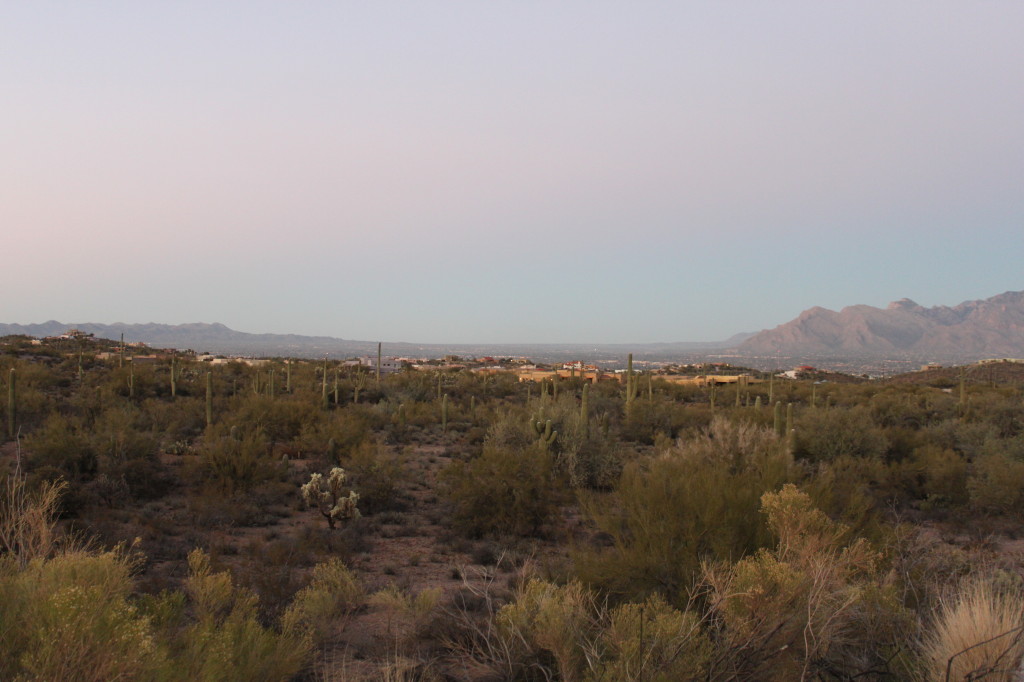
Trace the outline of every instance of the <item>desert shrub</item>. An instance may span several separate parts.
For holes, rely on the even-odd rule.
[[[91,430],[94,451],[98,454],[102,468],[132,460],[147,459],[155,459],[160,444],[153,433],[145,430],[138,425],[140,415],[137,409],[131,407],[109,408],[98,416]]]
[[[494,650],[503,650],[509,668],[520,670],[516,678],[529,679],[530,669],[537,677],[584,681],[642,679],[662,682],[705,679],[713,649],[696,613],[677,611],[656,595],[641,603],[629,603],[610,608],[579,582],[573,581],[561,586],[540,579],[530,579],[517,590],[512,600],[497,611],[491,636]]]
[[[594,637],[595,597],[580,582],[572,582],[562,587],[542,580],[530,580],[517,594],[514,600],[500,609],[496,616],[498,635],[507,641],[519,643],[523,649],[516,658],[533,660],[535,665],[543,665],[546,655],[559,679],[568,680],[580,679],[586,663],[586,643]]]
[[[623,604],[611,610],[597,641],[601,653],[600,662],[589,672],[588,677],[594,680],[616,680],[639,679],[663,682],[707,679],[714,650],[713,646],[702,625],[700,617],[693,611],[680,611],[671,607],[659,595],[653,595],[644,602]]]
[[[953,420],[948,420],[930,426],[926,430],[927,441],[940,447],[953,449],[968,460],[972,460],[982,454],[986,443],[991,441],[996,435],[994,428],[989,424],[981,422],[968,422]]]
[[[585,511],[609,540],[607,546],[576,551],[577,574],[586,582],[599,586],[620,598],[642,600],[655,591],[661,593],[672,603],[685,604],[702,561],[718,558],[737,558],[767,544],[771,537],[760,511],[760,496],[795,478],[796,473],[784,442],[771,433],[753,426],[717,419],[701,437],[679,443],[677,447],[648,461],[637,461],[627,465],[614,495],[589,497],[584,504]]]
[[[815,506],[830,516],[844,522],[857,534],[874,537],[881,533],[883,528],[880,512],[906,496],[900,486],[901,481],[899,465],[891,465],[880,459],[845,455],[832,460],[818,463],[813,469],[813,474],[803,483],[803,488],[810,496]]]
[[[624,439],[652,445],[657,434],[662,433],[672,437],[678,437],[685,429],[705,428],[711,421],[711,411],[659,400],[650,403],[646,398],[637,397],[621,426],[621,434]]]
[[[352,480],[352,486],[359,490],[359,504],[362,512],[370,515],[397,508],[399,501],[396,493],[408,476],[406,471],[405,458],[371,440],[364,440],[361,445],[353,449],[348,457],[343,460]]]
[[[189,556],[190,574],[184,585],[195,621],[183,634],[184,649],[175,662],[178,678],[213,682],[220,680],[248,680],[272,682],[288,680],[297,674],[305,664],[310,650],[310,641],[305,635],[287,631],[278,634],[260,625],[257,619],[257,601],[255,595],[235,586],[230,574],[212,572],[208,555],[196,549]]]
[[[417,637],[427,635],[427,630],[431,624],[442,593],[441,588],[427,588],[417,592],[410,592],[391,584],[369,596],[368,604],[383,610],[387,619],[387,630],[389,637],[399,644],[411,642]]]
[[[163,654],[153,640],[148,623],[128,601],[132,586],[130,575],[136,563],[123,548],[99,553],[72,548],[57,549],[54,522],[60,486],[46,488],[35,495],[29,493],[20,475],[9,475],[0,491],[0,652],[0,679],[98,680],[146,678],[153,673]]]
[[[304,453],[323,454],[329,465],[340,465],[347,456],[370,437],[370,428],[365,418],[353,410],[348,408],[334,411],[327,418],[309,423],[303,426],[295,442],[299,449]]]
[[[296,439],[305,428],[320,421],[324,414],[318,406],[308,401],[252,394],[238,398],[237,408],[223,419],[226,424],[235,425],[240,429],[259,431],[272,442],[288,442]]]
[[[55,414],[47,418],[43,425],[33,433],[25,444],[31,455],[28,460],[32,467],[54,467],[64,472],[69,479],[80,480],[87,480],[96,474],[98,467],[98,458],[88,431],[76,420]]]
[[[796,421],[795,455],[800,459],[815,461],[829,461],[842,456],[865,457],[882,457],[889,446],[882,434],[875,426],[868,411],[863,406],[849,409],[814,409],[801,412]]]
[[[926,500],[930,506],[962,505],[968,501],[967,481],[968,475],[968,464],[961,456],[951,449],[929,445],[916,449],[909,465],[915,476],[917,485],[915,492],[919,498]]]
[[[340,559],[333,558],[329,561],[315,565],[310,583],[297,593],[282,617],[282,628],[285,632],[308,633],[318,642],[328,638],[332,630],[342,628],[349,615],[361,604],[364,594],[359,581]]]
[[[191,439],[201,434],[206,425],[205,418],[205,400],[180,395],[173,400],[147,399],[141,403],[140,408],[142,423],[155,434],[160,434],[165,443]]]
[[[494,447],[518,449],[524,448],[531,444],[537,437],[533,430],[529,416],[524,411],[513,409],[505,409],[496,414],[489,424],[484,442]]]
[[[572,488],[598,489],[603,490],[611,489],[620,477],[624,463],[620,450],[615,441],[602,435],[592,424],[586,436],[579,434],[565,442],[557,454],[555,464],[560,473],[564,474]]]
[[[276,476],[279,472],[279,468],[269,455],[270,450],[268,441],[259,432],[251,432],[243,436],[217,435],[215,431],[202,444],[199,449],[199,471],[204,481],[223,492],[229,494],[239,490],[247,490],[260,482]]]
[[[879,568],[881,556],[863,539],[850,540],[848,528],[834,522],[814,506],[810,497],[789,483],[779,491],[763,495],[763,510],[779,543],[771,550],[764,548],[729,567],[706,565],[704,574],[712,590],[711,609],[721,619],[724,641],[742,676],[782,680],[810,677],[825,674],[847,677],[885,669],[886,662],[905,644],[912,620],[902,605],[895,585]]]
[[[932,680],[979,680],[1008,681],[1019,679],[1019,671],[1024,650],[1021,629],[1024,625],[1024,601],[1019,590],[1009,591],[1001,588],[991,579],[981,578],[966,582],[959,591],[942,601],[923,639],[922,656],[927,677]]]
[[[129,602],[131,561],[120,551],[93,554],[81,551],[59,553],[50,559],[35,559],[19,572],[0,575],[0,646],[5,653],[0,659],[0,675],[3,679],[76,680],[146,679],[154,676],[164,654],[155,641],[148,623]]]
[[[529,447],[518,451],[494,446],[485,446],[482,455],[468,462],[456,461],[443,471],[443,493],[452,507],[451,522],[460,531],[472,537],[507,534],[529,536],[543,533],[552,520],[560,498],[558,483],[552,475],[551,454],[538,447]]]
[[[1001,513],[1018,513],[1024,510],[1024,462],[1010,459],[1001,453],[981,455],[975,460],[967,482],[967,487],[971,506],[978,510]]]

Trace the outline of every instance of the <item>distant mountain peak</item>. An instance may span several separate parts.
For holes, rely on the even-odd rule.
[[[923,309],[920,305],[914,301],[908,298],[903,298],[892,302],[887,306],[887,310],[910,310]]]
[[[893,302],[884,309],[866,305],[853,305],[836,312],[819,307],[809,308],[792,321],[754,335],[740,346],[740,352],[755,354],[834,356],[912,356],[930,359],[937,358],[982,359],[988,357],[1024,357],[1024,292],[1006,292],[988,299],[964,302],[953,308],[947,306],[923,307],[907,297]]]

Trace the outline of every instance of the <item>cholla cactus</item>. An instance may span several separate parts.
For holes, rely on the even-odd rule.
[[[356,506],[359,498],[357,493],[350,490],[347,496],[342,495],[347,480],[347,476],[342,468],[334,467],[325,481],[321,473],[313,473],[310,481],[301,487],[301,495],[308,506],[316,508],[327,520],[330,528],[334,530],[337,521],[343,521],[360,517],[360,513]]]

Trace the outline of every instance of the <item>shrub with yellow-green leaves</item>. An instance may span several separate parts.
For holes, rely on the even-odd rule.
[[[128,601],[132,586],[130,576],[131,562],[123,551],[96,553],[72,551],[47,559],[34,559],[21,570],[15,570],[13,562],[4,561],[0,574],[0,679],[84,680],[153,679],[166,662],[164,649],[155,641],[149,621]]]
[[[704,679],[715,651],[697,615],[691,611],[678,611],[656,595],[638,603],[626,603],[613,608],[577,581],[559,585],[532,578],[517,593],[512,601],[497,612],[493,637],[501,642],[490,649],[508,653],[522,671],[539,670],[543,677],[571,681],[628,680],[642,679],[658,682]]]
[[[184,633],[185,649],[176,666],[183,679],[211,682],[222,680],[247,680],[255,682],[276,682],[290,679],[302,669],[309,654],[311,642],[306,633],[286,630],[280,634],[262,626],[257,620],[257,598],[252,592],[235,586],[229,572],[212,572],[208,555],[198,549],[189,554],[190,577],[186,580],[185,587],[196,622]]]
[[[784,441],[761,427],[716,419],[704,434],[680,443],[652,459],[632,462],[625,469],[615,494],[585,498],[584,508],[610,541],[607,546],[581,549],[575,553],[577,573],[582,580],[620,598],[638,601],[655,592],[663,594],[670,603],[680,606],[687,602],[700,573],[702,561],[740,557],[772,542],[764,517],[759,512],[761,494],[775,490],[798,475]]]
[[[761,502],[770,528],[778,541],[774,549],[762,549],[732,565],[705,566],[705,577],[711,589],[712,610],[721,623],[724,640],[738,674],[778,680],[795,679],[820,674],[854,675],[884,667],[913,631],[911,618],[900,602],[892,577],[881,569],[881,556],[863,538],[851,539],[847,527],[833,521],[813,505],[810,497],[789,483],[778,492],[765,493]]]
[[[333,629],[341,630],[349,615],[360,605],[364,593],[359,581],[340,559],[335,558],[314,567],[312,579],[308,585],[297,593],[282,617],[282,629],[287,632],[307,632],[318,641],[328,639]]]
[[[282,634],[261,625],[257,618],[257,597],[249,591],[235,586],[230,574],[212,572],[208,556],[196,549],[189,557],[190,577],[186,580],[185,594],[173,592],[135,600],[132,576],[138,557],[124,548],[101,552],[52,543],[55,495],[25,496],[23,478],[10,474],[0,492],[0,526],[4,540],[0,568],[0,680],[72,680],[104,682],[120,680],[174,680],[283,682],[294,677],[306,664],[311,642],[307,632],[287,628]],[[28,525],[14,521],[29,518]]]

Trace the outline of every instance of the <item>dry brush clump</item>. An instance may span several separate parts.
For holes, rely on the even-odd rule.
[[[923,638],[922,655],[925,679],[937,681],[968,680],[990,680],[994,682],[1007,682],[1020,679],[1022,658],[1024,654],[1024,597],[1019,584],[1011,585],[1001,584],[993,575],[969,580],[959,589],[942,600],[937,609],[932,623]]]

